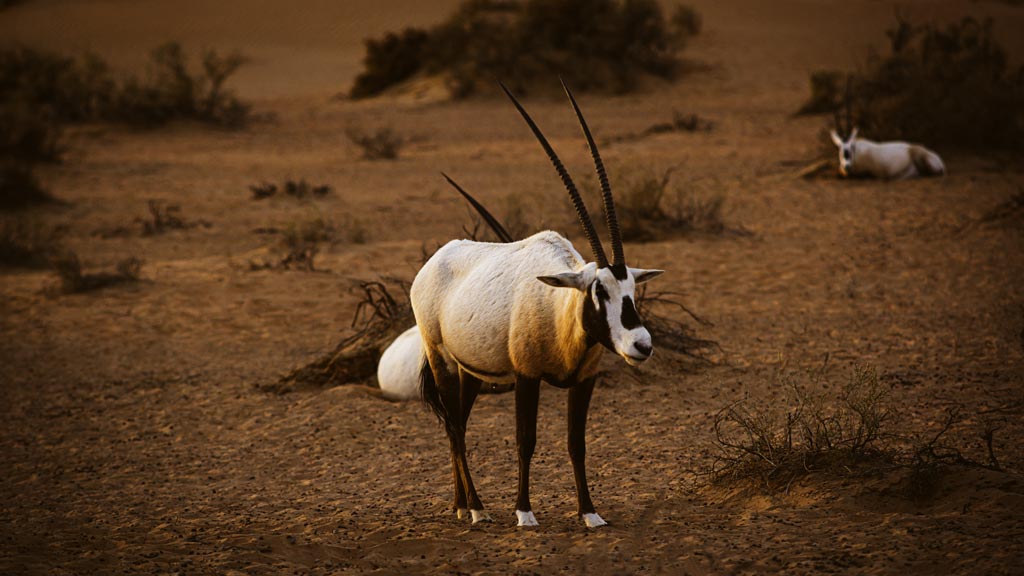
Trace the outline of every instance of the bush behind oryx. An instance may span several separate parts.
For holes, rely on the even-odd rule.
[[[467,0],[444,22],[430,29],[409,28],[367,40],[363,70],[348,93],[354,98],[370,97],[419,74],[444,76],[453,97],[467,97],[499,78],[517,92],[526,93],[558,76],[579,91],[598,90],[620,93],[633,91],[643,75],[672,79],[681,71],[679,54],[689,38],[701,30],[701,16],[691,7],[679,6],[669,19],[655,0]]]

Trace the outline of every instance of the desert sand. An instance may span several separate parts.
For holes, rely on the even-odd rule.
[[[499,97],[449,102],[425,85],[366,101],[337,99],[358,73],[364,35],[438,22],[458,3],[397,0],[216,2],[38,0],[0,12],[0,39],[70,52],[92,49],[120,67],[140,68],[150,47],[177,39],[187,48],[239,49],[253,58],[231,87],[273,119],[234,133],[185,124],[148,132],[103,125],[70,128],[66,161],[42,173],[43,183],[67,204],[34,211],[33,218],[66,229],[65,239],[89,269],[109,268],[128,254],[144,260],[141,283],[80,295],[52,296],[52,272],[3,270],[0,283],[0,574],[668,573],[677,574],[1016,574],[1024,564],[1024,427],[1020,402],[1024,377],[1024,237],[1020,220],[978,224],[978,219],[1024,187],[1024,164],[954,152],[945,155],[949,177],[905,182],[803,180],[793,174],[816,155],[823,119],[791,117],[806,95],[810,70],[854,65],[870,47],[883,47],[895,4],[856,0],[694,1],[706,25],[684,54],[701,67],[680,81],[622,97],[584,95],[580,101],[598,137],[635,133],[680,111],[713,120],[711,132],[663,134],[604,147],[614,185],[640,170],[679,166],[673,181],[698,195],[725,197],[725,221],[751,235],[687,236],[625,247],[631,264],[668,270],[655,287],[681,293],[688,307],[714,324],[694,329],[723,347],[715,366],[685,374],[663,353],[637,371],[609,356],[589,414],[589,471],[595,504],[610,526],[590,532],[579,523],[565,441],[564,390],[543,388],[531,490],[539,529],[516,529],[514,403],[511,394],[482,396],[469,423],[469,457],[479,491],[496,522],[472,526],[452,515],[448,448],[442,430],[422,404],[386,402],[357,385],[276,395],[257,388],[327,352],[344,335],[357,305],[353,282],[389,275],[412,279],[422,250],[461,236],[467,212],[437,172],[445,170],[500,214],[508,196],[521,195],[532,219],[580,240],[567,201],[545,158],[512,107]],[[840,381],[854,362],[873,366],[908,413],[907,433],[934,431],[947,407],[962,404],[965,415],[1008,410],[994,446],[1004,472],[953,467],[926,502],[901,496],[898,474],[838,477],[811,474],[779,493],[708,484],[704,473],[713,460],[712,415],[739,398],[772,398],[772,374],[821,366],[825,356]],[[277,237],[252,232],[317,217],[362,226],[368,241],[332,243],[316,258],[318,271],[250,270],[250,262],[273,255]],[[1024,55],[1024,9],[996,2],[901,2],[909,15],[942,19],[989,14],[1017,63]],[[592,169],[570,109],[561,99],[526,102],[572,171],[582,177]],[[211,225],[157,235],[104,238],[96,232],[133,223],[151,199],[181,205],[182,215]],[[391,128],[411,139],[396,161],[365,161],[343,135],[351,125]],[[248,185],[299,177],[334,187],[323,199],[252,201]],[[979,418],[967,418],[950,433],[970,457],[983,458]]]

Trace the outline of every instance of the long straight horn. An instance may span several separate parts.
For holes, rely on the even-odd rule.
[[[625,265],[622,241],[617,219],[611,187],[601,156],[583,115],[573,95],[564,81],[560,79],[563,87],[573,107],[581,126],[596,167],[602,190],[604,211],[613,249],[613,267],[620,267]]]
[[[442,175],[477,211],[494,232],[500,241],[506,243],[514,242],[513,238],[496,218],[482,205],[446,174],[441,172]]]
[[[569,194],[581,225],[589,243],[599,268],[608,267],[607,259],[595,229],[581,197],[576,187],[565,168],[538,127],[519,102],[504,84],[499,81],[501,87],[520,113],[544,149],[560,177]]]

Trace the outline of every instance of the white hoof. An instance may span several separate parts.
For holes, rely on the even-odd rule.
[[[597,513],[587,513],[582,515],[583,520],[585,524],[588,528],[595,528],[607,525],[607,522],[602,519]]]
[[[461,520],[466,518],[470,515],[468,509],[460,508],[455,511],[457,512],[456,513],[457,519]]]
[[[532,511],[524,511],[516,510],[516,513],[518,521],[518,526],[540,526],[536,519]]]
[[[493,522],[490,516],[485,510],[469,510],[472,518],[472,524],[476,524],[480,522]]]

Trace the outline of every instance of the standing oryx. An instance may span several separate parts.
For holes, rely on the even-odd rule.
[[[596,512],[589,494],[585,471],[585,426],[602,346],[617,353],[630,365],[639,365],[653,354],[651,339],[634,306],[635,285],[652,279],[663,271],[627,268],[609,182],[594,140],[571,93],[566,89],[597,167],[614,258],[610,264],[575,185],[543,134],[505,85],[501,85],[546,152],[570,196],[596,261],[588,264],[566,238],[549,230],[514,243],[498,244],[460,240],[447,243],[423,266],[412,284],[410,296],[428,362],[421,368],[424,398],[444,424],[450,443],[455,490],[455,508],[461,518],[468,508],[474,522],[489,519],[473,485],[466,457],[465,437],[467,420],[482,382],[515,383],[516,433],[519,461],[519,478],[516,511],[519,526],[537,525],[529,498],[529,469],[536,442],[536,421],[541,380],[568,390],[568,443],[578,497],[578,513],[589,528],[607,524]]]

